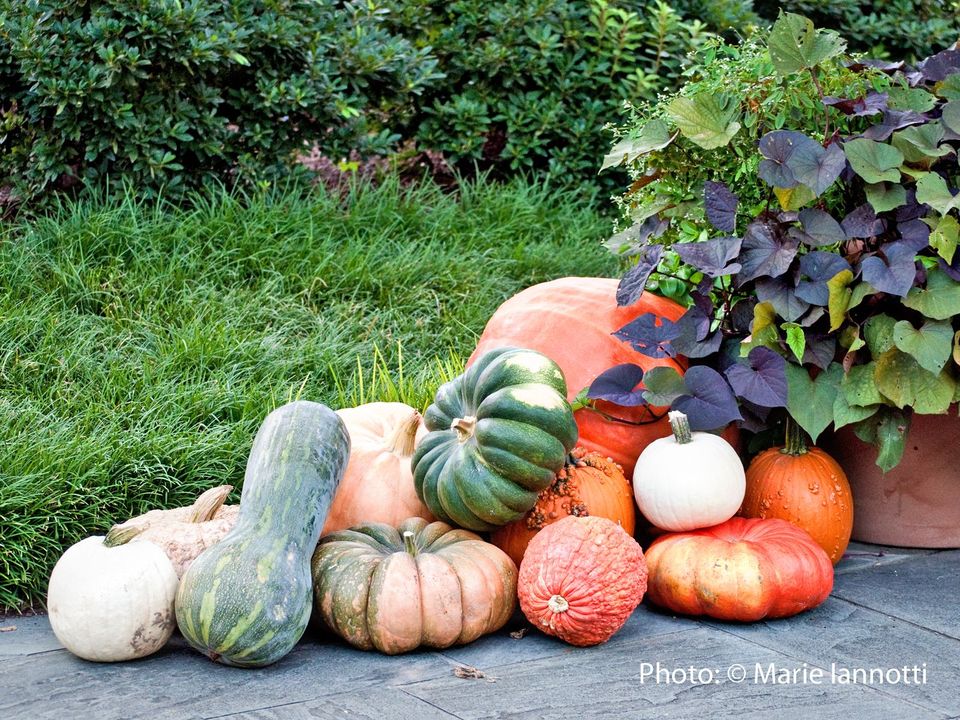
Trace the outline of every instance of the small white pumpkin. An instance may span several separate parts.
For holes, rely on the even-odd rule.
[[[691,432],[687,417],[682,412],[670,411],[669,418],[674,435],[656,440],[646,447],[637,460],[633,477],[634,493],[639,509],[652,524],[664,530],[678,532],[709,527],[726,521],[738,511],[744,498],[746,484],[744,467],[734,448],[720,436],[704,432]]]
[[[56,563],[50,578],[47,601],[50,623],[56,636],[66,649],[83,659],[105,662],[129,660],[146,656],[160,649],[169,639],[175,627],[174,600],[178,584],[178,576],[171,561],[160,547],[150,542],[127,543],[136,528],[118,535],[107,545],[103,536],[90,537],[71,546]]]

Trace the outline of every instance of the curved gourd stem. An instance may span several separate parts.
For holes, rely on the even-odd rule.
[[[785,425],[785,445],[781,452],[787,454],[794,456],[804,455],[808,452],[806,441],[805,433],[788,413]]]
[[[451,429],[457,431],[459,442],[463,443],[470,439],[474,434],[477,418],[472,416],[468,416],[463,418],[456,418],[451,424]]]
[[[683,412],[677,411],[669,411],[668,416],[672,431],[675,439],[678,444],[686,444],[692,442],[692,434],[690,428],[688,417]]]
[[[419,552],[414,540],[414,533],[411,531],[404,531],[403,536],[404,543],[406,551],[413,557],[417,556]]]
[[[212,519],[221,508],[229,494],[233,490],[233,485],[223,485],[209,489],[200,495],[192,506],[191,512],[188,522],[193,523],[197,523],[206,522]]]
[[[412,457],[415,447],[416,435],[420,425],[421,417],[420,412],[414,411],[408,418],[397,424],[392,433],[387,440],[386,446],[389,451],[400,457]]]
[[[109,547],[116,547],[127,543],[146,529],[145,526],[132,526],[124,527],[121,525],[115,525],[109,531],[103,541],[104,546]]]

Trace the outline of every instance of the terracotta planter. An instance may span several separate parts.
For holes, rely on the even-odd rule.
[[[948,415],[914,415],[902,461],[896,468],[884,475],[876,465],[876,449],[859,440],[849,427],[843,428],[830,439],[824,438],[824,446],[843,467],[849,478],[854,500],[854,523],[852,539],[864,542],[904,547],[941,548],[960,547],[960,462],[957,450],[960,446],[960,421],[954,407]]]

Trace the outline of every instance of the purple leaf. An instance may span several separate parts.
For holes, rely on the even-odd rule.
[[[791,131],[777,130],[766,134],[759,140],[759,150],[765,159],[759,165],[758,174],[771,187],[788,189],[794,187],[799,183],[787,163],[797,144],[810,139],[801,133]]]
[[[847,160],[842,148],[836,143],[832,144],[825,148],[808,137],[807,141],[797,146],[786,163],[796,180],[810,189],[818,197],[834,183],[846,166]]]
[[[749,225],[743,240],[740,260],[743,267],[737,278],[739,286],[745,282],[761,276],[778,277],[787,271],[798,250],[798,241],[779,232],[778,228],[762,222],[754,222]]]
[[[732,421],[741,419],[741,415],[734,395],[724,377],[711,368],[704,366],[695,366],[688,369],[684,377],[684,383],[689,394],[682,396],[673,402],[673,408],[682,412],[688,416],[691,429],[704,431],[722,428]]]
[[[730,191],[727,185],[722,182],[705,181],[704,186],[705,210],[707,218],[714,227],[723,232],[734,233],[736,224],[736,213],[739,201],[738,197]]]
[[[873,68],[889,74],[901,69],[904,65],[904,61],[888,61],[873,59],[861,59],[845,64],[847,68],[856,73],[861,73],[867,68]]]
[[[917,202],[915,188],[910,188],[906,190],[906,199],[904,204],[896,208],[894,217],[898,223],[924,217],[927,214],[928,206]]]
[[[644,313],[612,334],[616,337],[628,343],[636,350],[642,354],[655,358],[674,357],[676,354],[670,342],[679,336],[680,332],[675,323],[665,318],[660,318],[658,323],[658,317],[651,313]]]
[[[755,307],[758,303],[757,299],[753,298],[743,298],[734,305],[731,312],[731,320],[733,328],[736,332],[745,335],[749,334],[754,318]]]
[[[755,287],[757,297],[760,302],[770,302],[779,316],[790,322],[796,321],[810,308],[809,304],[798,296],[795,285],[792,279],[785,275],[778,278],[762,278],[757,280]]]
[[[636,389],[638,385],[642,380],[644,372],[642,368],[632,363],[625,363],[613,367],[605,371],[595,378],[590,387],[587,394],[587,398],[605,400],[622,406],[631,407],[647,404],[643,398],[643,388]]]
[[[902,297],[906,296],[913,285],[916,276],[915,251],[907,242],[899,241],[886,245],[882,250],[882,255],[878,253],[865,258],[860,262],[860,270],[863,280],[867,282],[878,291]]]
[[[906,243],[917,252],[925,248],[929,245],[930,228],[924,221],[916,219],[903,222],[897,224],[896,228],[902,241]]]
[[[860,137],[882,142],[887,140],[894,131],[913,125],[926,123],[929,118],[925,115],[912,110],[901,111],[887,109],[884,113],[884,117],[882,122],[867,129]]]
[[[945,79],[949,75],[960,71],[960,50],[948,49],[927,58],[918,64],[917,69],[922,75],[925,80],[931,82],[939,82]]]
[[[939,268],[955,281],[960,282],[960,253],[954,253],[952,263],[948,264],[943,258],[938,258]]]
[[[865,116],[877,114],[887,108],[888,94],[871,91],[863,98],[850,99],[828,96],[823,98],[823,105],[833,106],[846,115],[859,116]]]
[[[875,212],[869,203],[865,203],[854,210],[845,217],[841,224],[843,230],[849,238],[866,238],[873,237],[882,233],[884,229],[884,222],[878,219]]]
[[[725,373],[730,385],[736,394],[755,404],[766,407],[786,407],[787,398],[786,360],[773,350],[762,346],[753,348],[749,354],[746,362],[737,363],[729,367]]]
[[[798,283],[796,292],[798,297],[814,305],[827,306],[829,302],[829,289],[826,283],[840,272],[852,269],[847,261],[834,253],[815,251],[803,256],[800,261],[800,270],[802,275],[809,278]]]
[[[616,297],[618,306],[628,306],[638,301],[644,291],[648,279],[657,266],[663,251],[663,245],[647,245],[638,252],[639,261],[623,277],[618,286]]]
[[[806,341],[803,359],[804,364],[811,364],[822,369],[826,369],[833,361],[836,353],[836,341],[833,336],[820,334],[814,334],[808,333],[806,336]]]
[[[709,312],[695,305],[689,308],[676,324],[679,334],[672,344],[673,349],[680,355],[690,358],[702,358],[713,354],[719,349],[723,339],[722,333],[719,329],[710,334],[712,306]]]
[[[662,219],[657,215],[653,215],[641,223],[635,224],[625,230],[613,235],[605,244],[610,251],[625,257],[630,257],[638,254],[647,246],[650,239],[660,237],[669,226],[670,220]]]
[[[847,237],[841,225],[828,213],[819,209],[809,208],[802,210],[799,214],[799,218],[803,231],[798,238],[807,245],[814,247],[821,247],[827,245],[832,245],[842,242]]]
[[[739,263],[730,263],[740,252],[742,239],[734,237],[726,237],[691,243],[675,243],[672,248],[684,262],[692,266],[712,278],[734,274],[740,271],[741,267]]]

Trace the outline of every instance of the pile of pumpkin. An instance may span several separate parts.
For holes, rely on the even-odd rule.
[[[568,398],[611,364],[661,362],[637,354],[609,334],[643,311],[675,317],[681,309],[655,296],[630,309],[616,308],[614,279],[570,278],[530,288],[503,305],[491,320],[464,374],[441,387],[424,416],[401,403],[378,403],[337,411],[309,401],[290,402],[269,414],[258,432],[248,460],[239,507],[224,504],[229,485],[207,491],[189,508],[150,512],[70,547],[55,566],[47,591],[51,626],[65,647],[86,660],[113,661],[143,657],[163,647],[177,625],[191,646],[223,664],[256,668],[275,662],[292,650],[312,620],[358,648],[393,653],[467,643],[505,626],[518,605],[534,627],[576,645],[600,644],[616,633],[647,594],[653,604],[672,612],[743,621],[789,616],[822,603],[832,588],[834,567],[847,543],[853,511],[840,467],[829,466],[830,488],[813,500],[818,512],[797,515],[803,499],[784,496],[784,475],[813,486],[809,457],[826,464],[818,450],[766,453],[746,473],[735,449],[721,436],[691,431],[682,413],[670,412],[669,427],[662,422],[625,423],[586,409],[573,412]],[[635,500],[642,514],[663,533],[644,552],[635,540]],[[765,517],[792,504],[787,520]],[[756,518],[733,517],[738,510],[748,513],[754,499]]]

